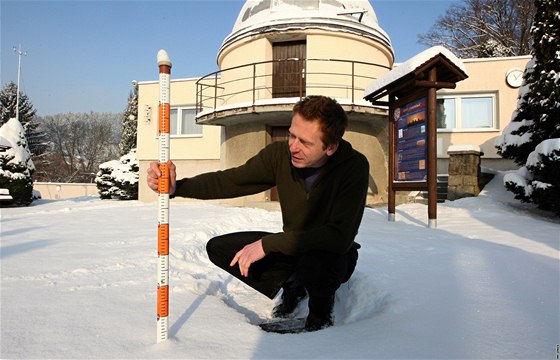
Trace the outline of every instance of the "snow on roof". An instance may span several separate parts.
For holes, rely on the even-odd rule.
[[[391,43],[388,35],[381,28],[378,23],[377,17],[369,1],[362,0],[247,0],[240,12],[230,35],[225,38],[221,48],[235,40],[261,32],[265,27],[272,31],[277,30],[309,28],[317,28],[317,27],[347,31],[355,31],[363,35],[373,36],[391,49]]]
[[[364,92],[364,98],[371,94],[402,78],[416,69],[431,59],[440,54],[445,57],[466,74],[468,74],[467,70],[462,61],[449,50],[442,46],[434,46],[420,53],[401,64],[392,70],[371,83]]]

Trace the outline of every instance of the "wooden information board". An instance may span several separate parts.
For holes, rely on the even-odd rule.
[[[436,93],[438,89],[445,88],[454,89],[457,81],[465,80],[468,76],[461,62],[453,54],[443,47],[434,47],[421,53],[372,83],[366,90],[365,99],[376,105],[389,106],[389,134],[388,203],[389,221],[395,221],[395,203],[396,191],[428,191],[428,227],[437,227],[437,115],[436,108],[437,102]],[[388,100],[379,100],[386,97]]]

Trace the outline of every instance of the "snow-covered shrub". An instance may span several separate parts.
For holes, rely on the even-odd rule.
[[[515,198],[525,202],[530,202],[538,204],[540,208],[553,211],[560,216],[560,184],[558,180],[560,177],[560,139],[550,139],[544,141],[536,147],[535,151],[530,154],[525,165],[516,172],[508,174],[504,177],[504,183],[507,189],[515,194]]]
[[[131,200],[138,199],[139,164],[136,155],[136,149],[132,149],[129,153],[121,157],[120,160],[112,160],[104,163],[99,166],[100,170],[97,174],[95,180],[101,199],[108,199]]]
[[[23,127],[20,122],[13,118],[0,127],[0,138],[7,148],[0,149],[0,188],[8,189],[13,199],[10,205],[23,206],[28,206],[33,200],[33,190],[32,175],[35,169],[31,156]]]
[[[532,59],[526,66],[523,85],[520,89],[517,108],[512,116],[512,120],[494,144],[502,157],[511,159],[523,167],[517,172],[504,177],[505,187],[514,193],[516,198],[526,202],[532,202],[544,209],[551,210],[560,215],[560,50],[560,28],[557,23],[560,18],[560,0],[535,0],[536,11],[534,24],[531,30],[533,37]]]

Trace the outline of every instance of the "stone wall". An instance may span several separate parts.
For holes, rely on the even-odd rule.
[[[455,145],[449,147],[448,152],[449,158],[448,177],[448,200],[454,200],[467,197],[477,196],[481,190],[481,157],[483,154],[479,147],[474,145]]]

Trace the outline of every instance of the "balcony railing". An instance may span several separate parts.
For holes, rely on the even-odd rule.
[[[390,69],[388,66],[360,61],[329,59],[295,59],[275,60],[251,63],[213,72],[199,79],[196,83],[196,111],[197,115],[212,113],[221,108],[238,106],[250,106],[254,109],[256,105],[277,98],[303,97],[307,95],[324,95],[339,99],[346,99],[353,105],[362,100],[365,88],[376,78]]]

